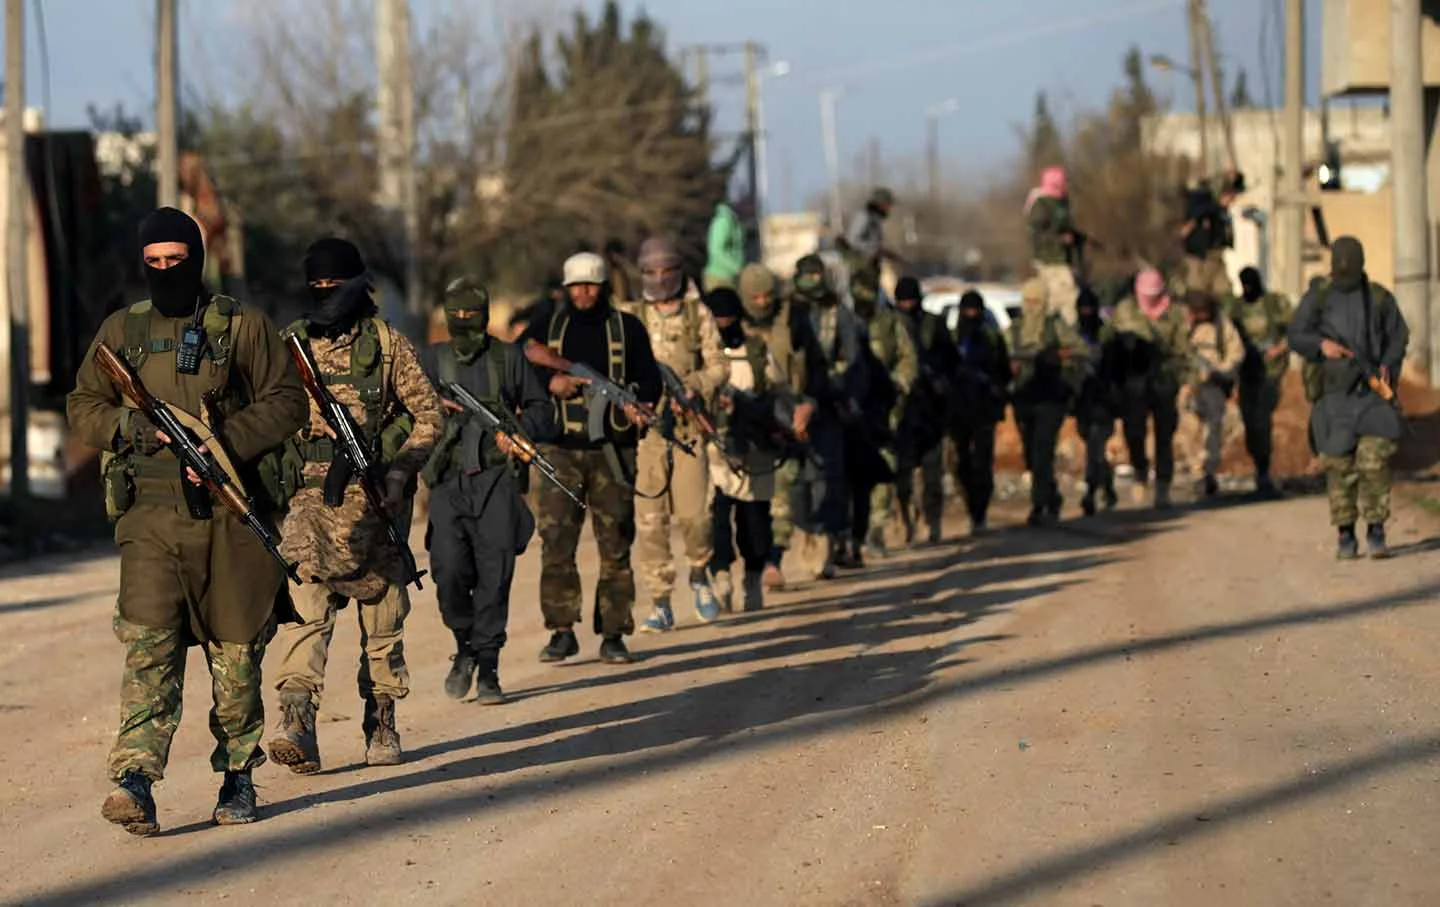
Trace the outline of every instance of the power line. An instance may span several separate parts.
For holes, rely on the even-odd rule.
[[[796,80],[801,82],[832,84],[866,76],[902,71],[954,58],[976,54],[991,50],[1024,44],[1037,39],[1086,28],[1160,8],[1177,6],[1177,0],[1142,0],[1116,5],[1082,17],[1077,17],[1032,28],[999,34],[968,45],[949,46],[922,53],[909,55],[899,60],[866,66],[832,70]]]

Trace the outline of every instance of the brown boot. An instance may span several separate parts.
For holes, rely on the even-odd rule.
[[[391,696],[375,694],[366,700],[364,717],[362,726],[366,737],[366,763],[371,766],[400,764],[402,760],[401,742],[395,723],[395,701]]]
[[[280,699],[281,717],[278,734],[271,739],[267,747],[271,759],[298,774],[310,774],[320,770],[321,763],[315,726],[316,708],[308,692],[282,692]]]

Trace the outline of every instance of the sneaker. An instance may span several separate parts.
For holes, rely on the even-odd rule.
[[[213,820],[216,825],[233,825],[253,823],[257,818],[256,794],[250,771],[226,771],[213,814]]]
[[[635,658],[629,651],[622,636],[605,636],[600,647],[599,657],[602,662],[617,665],[634,663]]]
[[[1367,530],[1367,550],[1370,558],[1378,560],[1391,558],[1391,554],[1386,541],[1385,529],[1383,524],[1370,524]]]
[[[498,678],[498,672],[490,670],[479,673],[476,679],[476,694],[475,701],[482,705],[499,705],[507,703],[509,699],[503,691]]]
[[[674,621],[673,612],[668,601],[657,599],[650,615],[641,623],[640,628],[641,632],[656,633],[668,632],[674,628]],[[698,610],[698,595],[697,597],[697,612]]]
[[[468,694],[477,669],[477,660],[475,654],[467,647],[452,656],[452,666],[446,678],[444,686],[446,695],[451,699],[460,700],[464,699]]]
[[[710,584],[713,594],[721,609],[728,613],[734,611],[734,589],[732,575],[728,569],[716,571],[711,575]]]
[[[1339,527],[1337,535],[1337,545],[1336,556],[1338,560],[1352,560],[1359,557],[1359,547],[1353,524]]]
[[[542,650],[540,654],[540,661],[548,663],[560,662],[579,653],[580,649],[576,635],[572,629],[561,629],[553,632],[550,641]]]
[[[156,807],[151,790],[153,782],[149,777],[137,771],[131,770],[125,772],[119,780],[116,787],[107,797],[102,807],[102,817],[111,823],[119,825],[128,833],[138,836],[150,836],[160,831],[156,815]]]
[[[720,605],[710,584],[704,581],[692,581],[691,586],[697,618],[703,623],[712,623],[719,619],[721,611]]]

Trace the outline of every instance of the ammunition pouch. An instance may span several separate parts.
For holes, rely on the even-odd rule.
[[[284,513],[288,508],[289,502],[304,485],[303,468],[305,460],[300,451],[299,442],[290,438],[281,445],[262,456],[256,463],[256,472],[260,489],[273,513]]]
[[[1322,362],[1305,361],[1302,366],[1301,373],[1302,384],[1306,401],[1313,404],[1323,396],[1325,388],[1325,383]]]
[[[106,515],[110,522],[115,522],[135,504],[136,492],[132,462],[128,456],[119,456],[106,452],[102,452],[100,465]]]

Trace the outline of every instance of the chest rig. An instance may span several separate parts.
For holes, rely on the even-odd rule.
[[[604,321],[607,355],[607,377],[613,382],[624,387],[626,383],[625,366],[627,354],[623,319],[619,310],[612,310]],[[563,432],[566,436],[587,437],[587,412],[583,396],[570,400],[556,400],[557,420],[561,423]],[[556,313],[550,324],[547,344],[557,355],[564,356],[565,339],[571,323],[571,313],[567,309]],[[614,406],[609,415],[611,428],[618,433],[630,428],[628,419]]]

